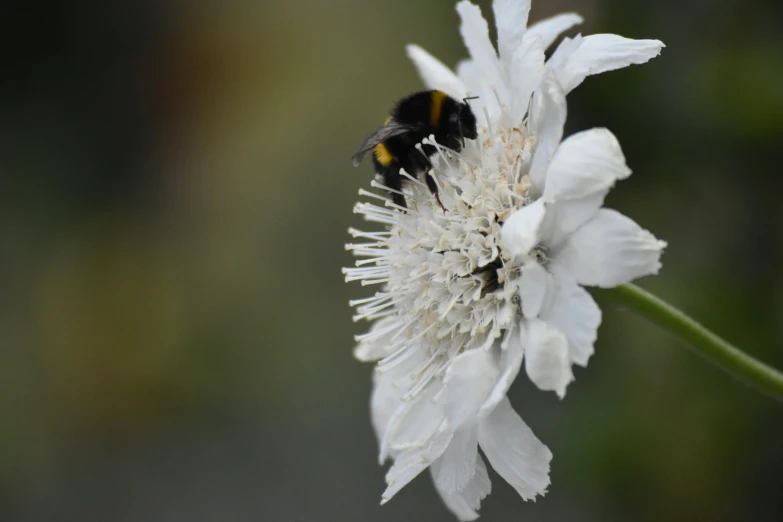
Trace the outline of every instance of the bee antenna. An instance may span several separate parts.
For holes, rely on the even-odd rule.
[[[471,97],[467,97],[463,98],[463,101],[466,105],[469,100],[478,99],[479,99],[479,96],[469,96]]]

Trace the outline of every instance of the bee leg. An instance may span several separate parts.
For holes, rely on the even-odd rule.
[[[446,208],[442,203],[440,199],[437,185],[435,181],[433,172],[430,168],[430,170],[426,172],[425,177],[426,182],[429,189],[442,209],[445,214]]]
[[[392,194],[392,199],[395,204],[406,209],[407,209],[407,206],[405,198],[401,194],[393,193]]]
[[[386,187],[397,192],[391,192],[390,193],[393,203],[400,207],[407,209],[407,206],[405,198],[400,192],[402,192],[402,178],[398,171],[400,167],[391,167],[386,170],[383,176],[384,184]]]

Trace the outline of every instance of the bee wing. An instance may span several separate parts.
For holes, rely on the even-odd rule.
[[[404,134],[419,129],[420,125],[402,123],[395,120],[391,120],[385,125],[379,128],[371,134],[353,157],[352,156],[353,165],[358,166],[366,154],[371,151],[379,144],[392,137]]]

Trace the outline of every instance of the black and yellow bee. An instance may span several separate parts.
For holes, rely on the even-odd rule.
[[[411,94],[398,102],[383,126],[372,133],[353,157],[353,166],[358,166],[365,155],[372,150],[376,173],[382,178],[384,184],[391,192],[394,203],[401,207],[408,208],[401,192],[402,184],[400,169],[404,169],[408,174],[415,177],[422,173],[426,173],[426,184],[440,205],[446,211],[439,199],[437,186],[430,170],[432,166],[429,159],[437,150],[433,144],[423,144],[420,151],[416,146],[425,138],[434,135],[435,141],[442,146],[459,152],[464,145],[464,139],[477,139],[476,119],[467,102],[468,98],[460,102],[438,90],[429,90]]]

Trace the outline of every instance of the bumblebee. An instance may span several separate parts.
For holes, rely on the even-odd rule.
[[[366,154],[371,151],[376,172],[390,191],[394,204],[407,209],[405,199],[401,192],[403,176],[399,173],[401,168],[414,178],[425,172],[426,184],[442,209],[446,210],[439,198],[437,185],[432,175],[430,158],[438,149],[432,144],[422,144],[421,149],[416,146],[430,135],[434,135],[435,141],[442,146],[459,152],[464,145],[464,139],[477,139],[476,119],[468,103],[469,97],[460,102],[437,89],[411,94],[398,102],[383,126],[372,133],[353,157],[353,165],[358,166]]]

